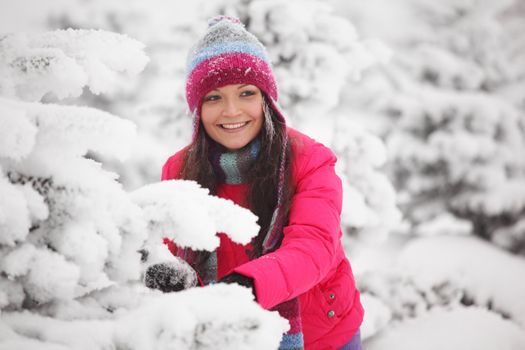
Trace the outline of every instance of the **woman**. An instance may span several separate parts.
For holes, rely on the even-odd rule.
[[[186,88],[187,103],[195,118],[192,143],[169,158],[163,168],[162,180],[183,179],[194,180],[217,196],[229,199],[255,213],[259,218],[260,231],[250,244],[244,246],[233,243],[225,234],[220,234],[220,247],[213,253],[194,252],[188,249],[178,249],[169,241],[170,249],[194,268],[204,284],[218,282],[237,283],[251,288],[259,304],[266,309],[276,310],[290,322],[291,329],[282,339],[280,349],[361,349],[359,330],[364,314],[349,262],[344,255],[341,243],[340,217],[342,201],[341,181],[333,170],[337,158],[328,148],[299,132],[286,126],[285,119],[277,105],[277,88],[265,48],[237,19],[221,16],[211,20],[208,31],[189,54]]]

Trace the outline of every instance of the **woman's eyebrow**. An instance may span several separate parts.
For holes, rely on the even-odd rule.
[[[239,89],[243,88],[247,86],[251,86],[251,84],[245,84],[241,85],[237,88]]]

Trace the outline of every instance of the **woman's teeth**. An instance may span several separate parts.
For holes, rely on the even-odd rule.
[[[236,129],[241,127],[247,124],[249,122],[242,122],[244,123],[230,124],[221,124],[221,127],[228,129]]]

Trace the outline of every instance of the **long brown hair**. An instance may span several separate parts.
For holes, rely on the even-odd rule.
[[[262,255],[262,244],[271,222],[272,215],[277,203],[277,197],[279,182],[280,159],[283,149],[286,145],[285,155],[284,180],[283,194],[281,211],[284,225],[288,222],[288,218],[293,191],[291,180],[291,174],[292,154],[290,142],[286,142],[286,127],[275,110],[270,107],[265,97],[263,97],[264,123],[259,135],[261,144],[258,156],[246,179],[249,185],[249,190],[246,198],[250,209],[258,218],[260,229],[258,234],[252,241],[253,251],[249,252],[250,258],[255,258]],[[195,141],[190,145],[185,154],[181,174],[181,179],[194,180],[202,186],[209,189],[211,194],[216,194],[218,182],[208,157],[209,143],[213,142],[206,133],[201,122],[200,124]],[[200,251],[194,265],[203,265],[209,254]]]

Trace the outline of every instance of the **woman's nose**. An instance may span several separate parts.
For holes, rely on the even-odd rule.
[[[235,99],[226,99],[223,111],[223,115],[228,116],[236,116],[240,113],[240,109],[238,103]]]

